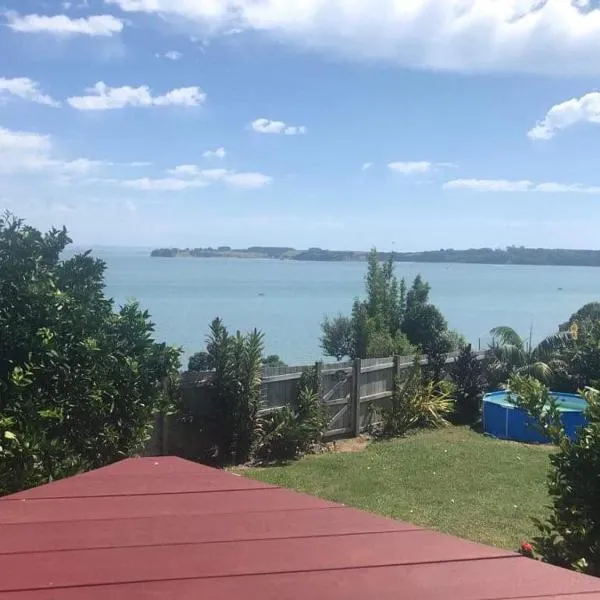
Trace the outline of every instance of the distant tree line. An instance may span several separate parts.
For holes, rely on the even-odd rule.
[[[379,253],[380,260],[387,262],[452,263],[479,264],[516,265],[600,266],[600,250],[543,249],[511,246],[504,249],[483,248],[462,250],[446,249],[421,252],[405,252]],[[367,261],[370,253],[361,251],[335,251],[318,248],[311,248],[307,250],[296,250],[290,247],[271,247],[255,246],[245,249],[233,249],[227,245],[216,248],[201,248],[189,249],[167,248],[152,250],[151,257],[172,257],[185,256],[201,258],[226,257],[283,259],[287,260],[337,262],[348,261]]]

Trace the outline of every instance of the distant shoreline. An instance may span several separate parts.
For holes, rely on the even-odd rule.
[[[436,263],[447,264],[529,265],[534,266],[577,266],[600,267],[600,250],[541,249],[510,246],[505,249],[495,249],[485,248],[462,250],[444,249],[446,250],[418,252],[380,252],[379,257],[385,261],[391,258],[395,262]],[[252,247],[245,249],[236,249],[224,246],[217,248],[204,248],[188,249],[170,248],[156,249],[151,252],[151,257],[181,258],[179,257],[197,258],[277,259],[282,260],[328,262],[365,262],[370,252],[362,251],[336,251],[313,248],[306,250],[298,250],[288,247]]]

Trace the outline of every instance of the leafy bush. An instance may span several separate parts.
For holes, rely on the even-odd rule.
[[[213,366],[210,355],[206,351],[202,351],[196,353],[189,358],[188,363],[188,371],[199,372],[204,372],[212,370]]]
[[[382,435],[388,437],[405,435],[408,431],[418,428],[435,428],[447,425],[446,417],[451,414],[453,407],[452,396],[454,392],[454,385],[447,381],[436,382],[423,380],[422,373],[418,359],[404,382],[396,378],[392,397],[388,406],[383,406],[380,410],[382,422]]]
[[[451,377],[456,387],[455,400],[455,410],[454,419],[459,424],[474,424],[480,419],[481,403],[487,384],[482,363],[469,345],[462,349],[451,369]]]
[[[291,460],[308,451],[321,441],[327,422],[318,394],[308,386],[304,386],[299,391],[293,406],[275,410],[259,417],[257,423],[257,441],[255,449],[255,457],[262,461]]]
[[[179,350],[154,342],[153,326],[147,313],[136,304],[127,304],[115,313],[112,301],[105,298],[103,293],[105,264],[85,253],[63,261],[59,256],[71,241],[66,231],[53,229],[44,234],[10,215],[0,218],[0,494],[12,492],[113,462],[139,450],[148,437],[155,414],[169,404],[168,394],[164,394],[163,381],[173,376],[179,364]]]
[[[600,321],[589,321],[580,325],[576,325],[569,337],[569,343],[563,348],[562,355],[572,382],[577,388],[581,388],[592,385],[596,381],[600,381]]]
[[[231,336],[219,318],[212,322],[207,343],[207,349],[214,372],[210,383],[214,397],[214,409],[203,425],[204,430],[216,447],[217,461],[236,464],[245,462],[249,459],[254,440],[257,410],[260,402],[261,384],[261,370],[263,347],[263,334],[255,330],[245,335],[238,332]]]
[[[546,387],[533,377],[515,376],[510,381],[509,388],[517,403],[539,422],[541,430],[559,446],[559,452],[550,455],[551,469],[548,480],[548,490],[552,499],[551,514],[546,521],[535,520],[540,533],[534,540],[534,548],[546,562],[600,577],[600,392],[592,387],[582,393],[588,403],[587,416],[590,423],[579,430],[575,440],[569,440],[560,424],[560,414]]]
[[[581,327],[594,322],[600,321],[600,302],[593,302],[585,305],[573,314],[571,316],[567,322],[560,325],[559,330],[563,332],[568,332],[575,324],[579,327]]]
[[[268,356],[264,358],[262,362],[263,366],[270,367],[284,367],[286,366],[285,362],[281,360],[279,356],[275,354]]]

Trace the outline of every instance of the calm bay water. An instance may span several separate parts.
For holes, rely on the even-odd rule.
[[[231,330],[257,328],[265,332],[267,353],[279,354],[289,364],[310,363],[320,358],[319,338],[321,321],[326,314],[349,313],[354,298],[364,294],[365,263],[323,263],[238,259],[150,258],[148,250],[116,249],[101,248],[93,251],[107,262],[107,293],[118,303],[135,298],[149,311],[156,326],[157,338],[184,347],[186,356],[203,348],[210,321],[219,315]],[[475,345],[488,343],[490,329],[497,325],[510,325],[527,337],[531,327],[536,341],[551,333],[576,310],[587,302],[600,300],[600,269],[579,267],[551,267],[427,264],[398,263],[395,272],[411,281],[419,272],[432,285],[431,300],[440,307],[450,326],[462,332]]]

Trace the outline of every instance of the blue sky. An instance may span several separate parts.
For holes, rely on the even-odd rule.
[[[0,21],[0,205],[42,228],[65,224],[77,243],[142,246],[279,245],[410,250],[518,244],[549,247],[600,248],[600,177],[597,148],[600,140],[600,7],[595,0],[85,0],[60,1],[5,0]]]

